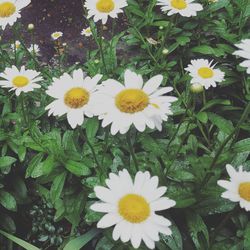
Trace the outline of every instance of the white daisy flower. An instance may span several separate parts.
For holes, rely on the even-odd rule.
[[[45,93],[56,99],[44,109],[49,110],[49,115],[60,116],[67,114],[67,119],[71,127],[74,128],[78,125],[82,124],[84,120],[84,115],[91,117],[93,116],[92,108],[95,104],[93,94],[96,90],[97,85],[98,81],[103,77],[99,74],[92,78],[88,77],[84,78],[84,74],[82,70],[78,69],[73,71],[72,76],[66,73],[65,73],[59,78],[54,78],[52,84]]]
[[[94,189],[96,195],[102,202],[94,203],[90,208],[96,212],[108,213],[100,219],[97,225],[98,228],[106,228],[115,225],[113,232],[113,239],[118,241],[119,237],[123,243],[130,241],[134,248],[138,248],[143,240],[148,248],[153,249],[155,248],[155,241],[159,241],[159,233],[170,235],[172,234],[170,227],[172,222],[162,216],[156,214],[156,212],[168,209],[175,206],[176,202],[166,197],[162,197],[168,188],[164,187],[158,187],[158,177],[156,176],[151,177],[149,172],[137,172],[134,182],[126,169],[119,171],[118,175],[111,173],[106,181],[108,188],[100,186],[96,186]]]
[[[53,40],[57,40],[59,38],[63,36],[63,33],[59,31],[57,31],[53,33],[52,32],[51,36]]]
[[[15,44],[11,44],[11,48],[14,52],[15,48],[17,50],[21,48],[21,44],[19,40],[17,40],[16,39]]]
[[[104,81],[96,95],[98,95],[97,100],[98,104],[96,106],[97,109],[95,114],[99,115],[99,119],[102,119],[102,126],[105,127],[111,123],[111,134],[114,135],[119,131],[121,134],[125,134],[133,123],[137,130],[141,132],[145,130],[146,126],[152,129],[156,128],[161,131],[162,127],[162,120],[166,121],[168,119],[168,115],[172,113],[170,109],[171,103],[178,99],[175,97],[163,95],[173,90],[172,87],[159,88],[160,85],[163,79],[163,75],[157,75],[148,80],[143,86],[143,80],[142,76],[126,69],[124,77],[125,79],[125,86],[116,80],[110,79]]]
[[[35,53],[33,54],[39,55],[40,51],[39,45],[35,44],[33,45],[31,45],[28,49],[28,51],[31,53]]]
[[[16,95],[19,96],[21,92],[27,93],[25,92],[34,91],[32,90],[38,88],[42,87],[36,83],[43,80],[43,79],[38,71],[27,69],[27,71],[23,65],[20,70],[15,66],[14,65],[10,68],[6,68],[4,72],[0,73],[0,77],[4,79],[5,80],[0,80],[0,85],[4,88],[10,88],[10,91],[14,90]]]
[[[221,197],[231,200],[233,202],[239,202],[241,208],[243,208],[247,211],[250,211],[250,172],[244,171],[242,166],[239,167],[239,171],[237,171],[229,164],[225,166],[230,177],[230,181],[222,180],[218,180],[218,185],[228,190],[223,193],[222,193]]]
[[[250,74],[250,39],[246,39],[242,40],[240,44],[238,44],[234,45],[241,49],[236,51],[232,54],[237,55],[246,59],[248,60],[243,61],[240,65],[240,66],[248,68],[247,69],[247,73]]]
[[[199,11],[203,10],[203,9],[202,5],[197,3],[193,3],[194,0],[158,0],[157,6],[158,5],[162,6],[161,9],[164,12],[168,12],[167,15],[169,16],[177,13],[181,15],[186,17],[195,16],[197,15],[197,11]]]
[[[81,35],[88,37],[92,36],[92,32],[90,27],[87,28],[82,30]]]
[[[17,19],[21,17],[20,11],[25,7],[30,4],[31,0],[0,0],[0,25],[2,28],[4,30],[8,24],[11,26],[17,21]]]
[[[191,83],[197,83],[202,85],[207,89],[211,86],[216,87],[216,82],[223,82],[225,73],[223,72],[219,69],[214,69],[215,65],[212,66],[212,60],[210,63],[208,60],[202,59],[199,59],[195,60],[191,60],[191,64],[189,64],[187,68],[184,69],[189,72],[191,73],[189,74],[192,78]]]
[[[127,6],[127,0],[86,0],[85,5],[84,5],[88,10],[88,18],[92,18],[90,17],[94,16],[94,21],[97,22],[100,20],[102,20],[102,24],[106,24],[108,17],[109,16],[113,18],[117,18],[117,14],[124,12],[121,9]]]

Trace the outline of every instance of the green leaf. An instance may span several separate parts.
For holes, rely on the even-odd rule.
[[[72,240],[67,243],[63,249],[64,250],[79,250],[84,246],[96,236],[101,232],[100,230],[96,229],[92,229],[83,235]]]
[[[115,245],[114,241],[106,237],[103,237],[103,238],[99,240],[96,246],[95,250],[112,250]]]
[[[40,250],[40,249],[19,238],[16,237],[1,230],[0,229],[0,234],[1,234],[18,245],[22,247],[27,250]]]
[[[51,200],[54,202],[58,199],[60,198],[63,188],[66,178],[67,174],[68,173],[64,172],[62,173],[55,178],[52,184],[50,191]]]
[[[246,152],[250,152],[250,138],[246,138],[248,139],[244,139],[240,141],[238,141],[238,142],[234,144],[233,149],[235,152],[239,153]]]
[[[12,211],[16,211],[17,210],[17,206],[15,198],[9,193],[4,191],[0,191],[0,204],[7,209]]]
[[[3,168],[11,166],[15,161],[16,163],[16,159],[12,157],[8,156],[2,156],[4,157],[0,157],[0,168]]]
[[[46,160],[42,163],[42,171],[44,175],[46,175],[50,174],[56,165],[53,155],[49,155]]]
[[[244,249],[250,249],[250,236],[249,238],[250,232],[250,222],[248,222],[248,223],[245,230],[244,235]]]
[[[179,230],[175,224],[173,222],[171,227],[172,233],[173,234],[169,236],[165,235],[162,234],[161,237],[164,243],[172,250],[182,250],[183,248],[183,242],[181,234]]]
[[[235,129],[234,128],[231,121],[229,121],[222,117],[216,114],[212,113],[208,113],[208,116],[211,122],[216,126],[222,131],[227,134],[233,133],[231,132]]]
[[[199,120],[203,123],[207,123],[208,119],[208,116],[206,112],[199,112],[196,116],[198,120]]]
[[[86,176],[90,174],[91,172],[89,168],[82,162],[77,162],[72,160],[68,160],[65,164],[66,169],[69,170],[69,171],[77,176]]]
[[[181,37],[177,37],[176,40],[181,46],[183,46],[188,43],[190,42],[190,38],[185,36],[179,36]]]
[[[187,214],[187,223],[190,234],[191,237],[196,247],[196,249],[208,249],[209,241],[209,236],[208,232],[207,227],[202,218],[199,214],[190,212],[188,213]]]
[[[96,118],[91,118],[87,120],[86,125],[86,132],[87,136],[90,140],[94,138],[95,137],[99,127],[99,120]]]
[[[32,159],[29,164],[27,169],[26,170],[26,174],[25,176],[26,178],[31,177],[32,174],[36,167],[38,167],[39,164],[43,158],[44,154],[45,153],[40,152],[42,153],[38,153],[36,156],[35,155]]]

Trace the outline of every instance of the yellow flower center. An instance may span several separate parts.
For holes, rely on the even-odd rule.
[[[208,67],[202,67],[198,70],[198,74],[203,78],[207,78],[205,79],[213,77],[214,74],[212,69]]]
[[[27,77],[23,76],[16,76],[12,81],[13,85],[19,88],[19,87],[23,87],[29,84],[29,79]]]
[[[240,184],[239,187],[238,191],[241,198],[242,198],[250,202],[250,182],[244,182]]]
[[[172,7],[173,7],[180,10],[185,9],[187,6],[187,4],[185,0],[172,0],[171,3]]]
[[[80,108],[87,104],[89,100],[89,92],[85,89],[80,87],[76,87],[71,89],[67,92],[66,93],[64,97],[64,103],[71,108],[76,109]]]
[[[84,31],[87,33],[92,33],[90,28],[88,28]]]
[[[115,4],[113,0],[99,0],[96,4],[96,6],[97,10],[104,13],[108,13],[114,10],[115,6]]]
[[[14,14],[16,10],[16,6],[11,2],[4,2],[0,4],[0,16],[1,18],[5,18],[9,17]]]
[[[140,223],[146,220],[150,215],[150,207],[148,203],[142,196],[134,194],[128,194],[121,198],[118,205],[120,215],[127,221],[131,222],[132,223]]]
[[[116,96],[115,101],[117,107],[121,112],[128,113],[135,113],[144,110],[149,104],[149,98],[147,94],[143,91],[139,89],[127,89],[122,91]]]
[[[21,42],[16,42],[15,45],[16,49],[19,49],[21,44],[19,43]]]

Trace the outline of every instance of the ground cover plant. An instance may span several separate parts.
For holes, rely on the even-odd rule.
[[[250,203],[250,42],[250,0],[151,0],[87,0],[81,2],[82,14],[78,18],[82,20],[82,38],[94,42],[80,62],[70,64],[69,53],[70,45],[65,44],[65,33],[55,27],[50,37],[55,53],[52,61],[44,62],[41,58],[41,49],[36,40],[37,25],[31,24],[24,26],[21,21],[23,13],[35,0],[0,0],[0,114],[0,250],[21,249],[60,249],[67,250],[90,249],[104,250],[113,249],[132,249],[187,250],[191,249],[232,250],[250,249],[250,223],[249,219]],[[59,8],[63,1],[53,0],[52,8]],[[10,35],[3,40],[6,31]]]

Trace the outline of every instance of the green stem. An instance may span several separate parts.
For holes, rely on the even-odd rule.
[[[95,152],[94,148],[88,139],[87,135],[86,137],[85,135],[82,130],[83,129],[79,129],[79,131],[80,135],[85,142],[86,142],[90,149],[93,156],[95,162],[97,166],[100,170],[102,169],[100,164],[99,163],[98,159],[97,158],[96,152]]]
[[[20,94],[21,106],[22,114],[25,126],[26,126],[29,132],[29,134],[32,140],[38,145],[42,148],[43,148],[44,152],[47,152],[48,154],[49,150],[45,147],[44,147],[43,143],[33,135],[33,133],[31,129],[30,122],[28,115],[28,113],[25,107],[25,102],[23,93]]]
[[[139,170],[139,166],[138,163],[133,147],[131,140],[131,135],[129,130],[127,134],[126,133],[126,138],[129,149],[129,151],[131,155],[134,162],[134,164],[137,172]]]
[[[103,166],[104,159],[108,149],[108,142],[109,136],[110,132],[109,134],[109,130],[107,127],[105,131],[104,142],[103,155],[101,163]]]
[[[22,46],[31,59],[34,61],[36,68],[36,69],[44,74],[48,77],[48,79],[52,80],[52,78],[45,70],[44,72],[36,58],[33,54],[33,53],[29,51],[27,47],[23,41],[21,35],[18,36],[19,38],[19,40]],[[18,30],[15,26],[14,31],[16,37],[17,37],[18,33],[17,35]],[[43,85],[40,86],[43,88]]]
[[[98,41],[99,39],[99,45],[98,43],[99,47],[102,61],[105,71],[106,74],[108,74],[107,66],[105,60],[103,46],[103,37],[102,39],[103,33],[103,25],[101,25],[101,28],[99,37]]]
[[[223,151],[225,147],[228,143],[233,137],[236,133],[237,134],[240,129],[240,127],[244,121],[248,116],[250,112],[250,102],[249,102],[244,111],[238,123],[235,128],[232,132],[223,142],[220,146],[217,152],[214,157],[212,162],[210,165],[209,170],[211,171],[215,167],[220,155]],[[210,173],[206,174],[200,185],[200,187],[204,187],[209,181],[212,175],[213,174]]]
[[[175,155],[169,165],[166,171],[165,175],[167,176],[170,171],[172,166],[178,155],[184,144],[184,143],[187,139],[190,134],[190,132],[188,132],[191,122],[190,120],[185,131],[185,135],[182,141],[179,146]]]

